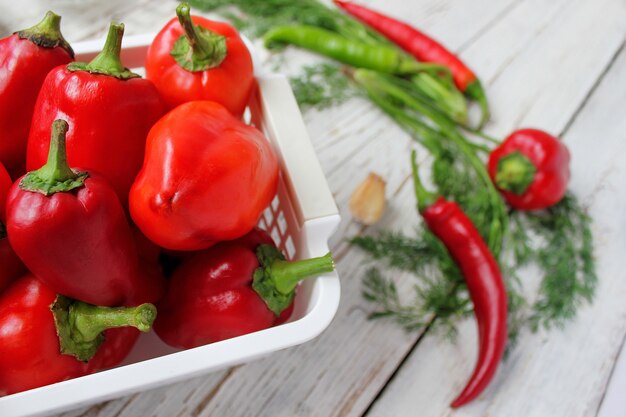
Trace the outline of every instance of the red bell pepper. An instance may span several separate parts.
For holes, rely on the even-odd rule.
[[[144,164],[131,189],[129,201],[132,218],[146,236],[163,248],[175,250],[198,250],[207,248],[218,241],[235,239],[245,234],[255,226],[264,208],[270,203],[276,192],[279,172],[277,159],[269,142],[258,130],[241,122],[218,103],[206,101],[196,101],[183,104],[168,113],[156,123],[149,133]]]
[[[569,165],[570,154],[566,146],[555,137],[543,131],[534,129],[522,129],[514,132],[509,136],[496,148],[490,154],[488,164],[488,173],[511,207],[522,210],[534,210],[547,208],[559,202],[565,194],[570,175]]]
[[[423,186],[418,175],[415,150],[412,154],[412,168],[415,191],[418,202],[418,209],[430,231],[443,243],[461,271],[471,298],[478,327],[479,346],[478,359],[473,372],[464,389],[451,404],[452,407],[459,407],[468,403],[478,396],[488,385],[495,373],[504,353],[507,337],[507,294],[500,269],[496,260],[471,220],[457,204],[426,190]]]
[[[137,336],[116,327],[131,326],[144,332],[148,331],[156,315],[156,308],[151,304],[145,304],[135,307],[97,307],[60,296],[32,275],[26,275],[15,282],[0,295],[0,395],[10,394],[85,375],[115,364],[128,354]],[[130,343],[125,338],[130,335]]]
[[[256,229],[238,240],[221,243],[185,259],[172,276],[166,296],[158,305],[159,315],[154,324],[155,333],[166,343],[177,348],[190,348],[242,335],[271,327],[287,318],[286,313],[292,304],[298,282],[304,278],[332,271],[334,266],[330,253],[322,257],[290,262],[286,261],[265,232]]]
[[[35,108],[28,142],[27,169],[31,171],[39,168],[46,162],[49,145],[49,127],[55,119],[65,119],[71,125],[67,137],[67,153],[70,164],[99,172],[111,183],[125,208],[127,203],[129,189],[142,164],[148,131],[164,112],[164,106],[153,84],[128,70],[122,64],[119,57],[124,28],[123,24],[111,24],[103,51],[89,63],[74,63],[54,69],[45,80]]]
[[[46,76],[53,68],[73,61],[74,54],[72,49],[60,33],[60,23],[61,17],[49,11],[41,22],[31,28],[16,32],[12,35],[0,40],[0,109],[0,129],[3,133],[0,142],[0,163],[4,164],[13,178],[17,178],[25,173],[27,141],[35,103],[41,86]]]
[[[189,4],[181,3],[176,10],[178,18],[172,19],[157,35],[149,48],[146,59],[146,77],[153,81],[170,109],[185,102],[196,100],[209,100],[219,102],[237,117],[241,117],[246,106],[254,85],[253,66],[249,51],[236,30],[227,23],[213,21],[197,16],[190,16]]]
[[[92,304],[109,306],[157,301],[161,293],[163,283],[140,270],[137,249],[123,209],[113,189],[104,178],[91,172],[70,169],[65,155],[65,136],[69,126],[64,120],[53,122],[48,162],[41,169],[29,173],[13,185],[9,195],[7,209],[7,228],[11,245],[29,269],[57,293]]]

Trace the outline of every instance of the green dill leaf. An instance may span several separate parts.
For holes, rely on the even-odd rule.
[[[290,82],[295,96],[298,103],[302,109],[315,108],[319,110],[340,104],[360,93],[351,82],[342,73],[338,64],[322,63],[321,64],[311,65],[303,67],[299,75],[290,78]]]

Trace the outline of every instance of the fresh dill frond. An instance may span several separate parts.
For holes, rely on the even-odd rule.
[[[355,87],[341,72],[339,65],[330,63],[319,63],[319,64],[304,66],[300,74],[290,78],[290,83],[297,101],[299,105],[302,109],[315,108],[319,110],[340,104],[353,97],[359,95],[359,91]]]

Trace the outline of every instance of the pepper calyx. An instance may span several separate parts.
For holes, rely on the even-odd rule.
[[[53,122],[51,132],[50,148],[47,163],[38,170],[30,172],[23,177],[19,185],[21,189],[33,192],[38,192],[46,196],[59,192],[67,192],[83,186],[85,181],[89,175],[87,172],[82,172],[71,169],[68,163],[66,149],[66,136],[69,126],[66,121],[60,119]]]
[[[149,331],[156,317],[156,307],[151,304],[145,304],[135,307],[101,307],[88,304],[59,295],[50,307],[54,318],[57,334],[59,338],[60,353],[73,356],[80,361],[87,362],[94,356],[105,339],[103,332],[108,329],[123,327],[134,327],[143,332]]]
[[[195,25],[191,18],[189,5],[186,3],[181,3],[176,10],[179,21],[185,33],[176,40],[172,48],[170,54],[179,65],[186,70],[192,72],[199,72],[220,66],[228,54],[228,50],[225,36],[219,34],[199,25]]]
[[[507,191],[511,192],[517,195],[521,195],[525,193],[534,180],[537,169],[535,165],[531,162],[529,158],[519,151],[515,151],[503,157],[498,161],[495,182],[498,188]]]
[[[124,30],[124,23],[112,23],[110,25],[105,44],[102,50],[93,60],[88,63],[82,62],[73,62],[67,65],[67,69],[72,72],[79,71],[84,71],[93,74],[97,74],[111,76],[123,80],[142,77],[138,74],[134,73],[124,66],[121,61],[121,47]]]
[[[295,295],[295,290],[299,282],[306,278],[318,275],[325,272],[330,272],[334,270],[334,262],[330,253],[320,257],[294,261],[287,261],[280,251],[272,245],[263,244],[258,246],[256,252],[260,265],[254,273],[252,287],[265,302],[269,309],[278,316],[291,304]]]
[[[21,39],[26,39],[43,48],[49,48],[62,47],[73,59],[74,55],[74,52],[70,45],[61,34],[60,27],[61,16],[58,15],[51,11],[48,11],[42,20],[35,25],[29,28],[15,32],[14,33]]]

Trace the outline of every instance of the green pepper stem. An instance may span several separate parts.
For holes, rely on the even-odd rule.
[[[283,294],[288,294],[292,292],[300,281],[304,279],[334,270],[334,262],[332,258],[331,253],[327,253],[325,256],[296,261],[274,260],[269,267],[269,273],[278,291]]]
[[[534,179],[537,169],[527,156],[518,151],[515,151],[505,156],[498,161],[496,176],[495,181],[498,188],[520,195],[524,194]]]
[[[93,341],[103,332],[109,329],[123,327],[133,327],[143,332],[149,331],[156,317],[157,311],[155,306],[147,303],[134,307],[108,307],[96,306],[76,301],[70,306],[69,313],[69,321],[73,328],[72,334],[74,339],[79,338],[83,341]]]
[[[51,132],[50,144],[47,162],[43,167],[36,171],[39,177],[45,181],[50,183],[57,182],[62,182],[67,180],[76,178],[78,176],[71,169],[67,160],[66,145],[66,135],[70,125],[64,120],[58,119],[53,122]]]
[[[411,155],[411,163],[415,194],[417,199],[417,206],[420,213],[421,213],[436,202],[438,195],[429,191],[424,187],[418,172],[417,159],[417,152],[414,150],[412,150]]]
[[[202,71],[219,66],[223,62],[227,55],[226,38],[201,26],[194,24],[190,14],[190,7],[188,3],[182,1],[175,10],[180,24],[184,31],[185,35],[180,37],[174,44],[171,54],[179,65],[189,71],[194,72]]]
[[[59,46],[66,50],[71,57],[74,57],[74,52],[69,44],[62,35],[60,28],[61,16],[58,15],[51,11],[48,11],[42,20],[37,24],[29,28],[15,32],[21,39],[28,39],[40,47],[49,48],[53,48]]]

